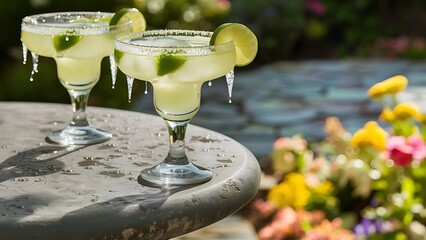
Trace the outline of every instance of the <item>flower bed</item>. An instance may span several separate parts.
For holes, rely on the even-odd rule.
[[[270,165],[264,168],[263,188],[245,213],[247,218],[253,223],[260,239],[415,239],[425,239],[426,231],[426,212],[425,208],[426,200],[426,160],[426,114],[422,114],[414,103],[398,102],[397,94],[406,88],[408,81],[404,76],[398,75],[376,84],[369,89],[368,95],[382,104],[383,110],[377,121],[370,121],[353,134],[347,131],[337,118],[329,117],[326,121],[324,129],[327,135],[325,141],[309,143],[299,135],[277,139],[270,160]]]

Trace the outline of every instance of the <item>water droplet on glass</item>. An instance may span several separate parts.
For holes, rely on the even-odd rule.
[[[113,55],[110,55],[109,57],[110,63],[110,67],[112,82],[112,89],[116,88],[115,87],[117,72],[117,66]]]
[[[145,89],[144,94],[148,94],[148,82],[145,82]]]
[[[127,82],[128,88],[128,102],[130,103],[131,101],[132,89],[134,78],[126,75]]]
[[[26,46],[22,43],[22,47],[23,59],[23,64],[26,64],[27,60],[27,58],[28,50]]]
[[[212,86],[212,81],[209,81],[208,84],[209,87]]]
[[[34,53],[31,52],[33,67],[33,69],[31,73],[30,80],[31,81],[33,81],[33,77],[35,73],[38,73],[38,55]]]
[[[228,89],[229,103],[232,103],[231,96],[232,98],[232,92],[234,80],[234,70],[232,70],[228,73],[227,73],[225,77],[226,77],[227,85]]]
[[[69,41],[69,37],[67,35],[65,38],[65,41]]]

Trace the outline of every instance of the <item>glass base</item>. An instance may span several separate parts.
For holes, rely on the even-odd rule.
[[[190,163],[183,165],[167,164],[163,162],[151,168],[145,169],[141,171],[140,176],[143,180],[159,185],[180,185],[178,186],[203,183],[209,181],[213,176],[212,172],[204,168],[195,165]]]
[[[62,145],[89,145],[104,142],[112,138],[112,134],[95,128],[91,126],[68,126],[61,130],[52,132],[49,136],[46,137],[46,141]]]

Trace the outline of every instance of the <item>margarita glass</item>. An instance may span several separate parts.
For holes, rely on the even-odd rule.
[[[131,21],[121,24],[109,26],[109,22],[114,13],[92,12],[60,12],[34,15],[23,18],[21,28],[21,39],[24,50],[24,63],[26,59],[27,49],[31,51],[34,67],[32,76],[36,70],[38,56],[52,57],[56,61],[58,77],[61,83],[67,90],[71,98],[73,113],[72,120],[68,126],[47,136],[46,140],[63,145],[86,145],[98,143],[109,140],[112,136],[110,133],[97,129],[89,124],[85,111],[90,92],[98,81],[100,76],[101,62],[104,57],[112,55],[114,50],[114,38],[117,34],[128,33],[133,29]]]
[[[185,153],[185,134],[188,123],[197,112],[200,106],[201,87],[204,82],[221,77],[232,71],[236,63],[236,49],[232,41],[212,46],[208,44],[213,32],[182,30],[154,30],[123,35],[116,38],[115,58],[119,69],[131,79],[135,78],[148,81],[152,84],[155,109],[164,120],[168,129],[169,137],[169,151],[167,157],[158,165],[141,171],[141,178],[149,182],[164,185],[181,185],[201,183],[212,179],[212,173],[208,170],[191,163]]]

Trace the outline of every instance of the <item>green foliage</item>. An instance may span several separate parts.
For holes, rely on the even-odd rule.
[[[213,30],[223,22],[229,11],[230,7],[230,3],[226,1],[214,0],[147,0],[143,1],[135,1],[136,7],[142,11],[146,19],[150,29],[184,29],[207,30]]]
[[[404,1],[387,1],[365,0],[344,1],[326,0],[307,0],[303,1],[293,0],[268,0],[262,1],[258,0],[232,1],[230,20],[241,22],[253,29],[259,40],[259,53],[257,59],[258,63],[274,62],[278,60],[287,59],[345,57],[350,56],[377,57],[400,57],[417,59],[426,57],[426,41],[424,37],[426,33],[426,28],[414,27],[426,25],[426,2],[422,0]],[[407,37],[407,44],[396,41],[401,36]],[[401,49],[401,44],[408,45]]]
[[[296,47],[297,41],[301,39],[306,25],[306,21],[304,5],[304,1],[296,0],[285,0],[287,1],[271,0],[260,1],[258,0],[246,0],[244,1],[236,1],[232,2],[230,21],[240,22],[248,26],[257,35],[259,43],[259,53],[257,57],[257,61],[262,62],[269,62],[278,59],[282,59],[292,55]]]

